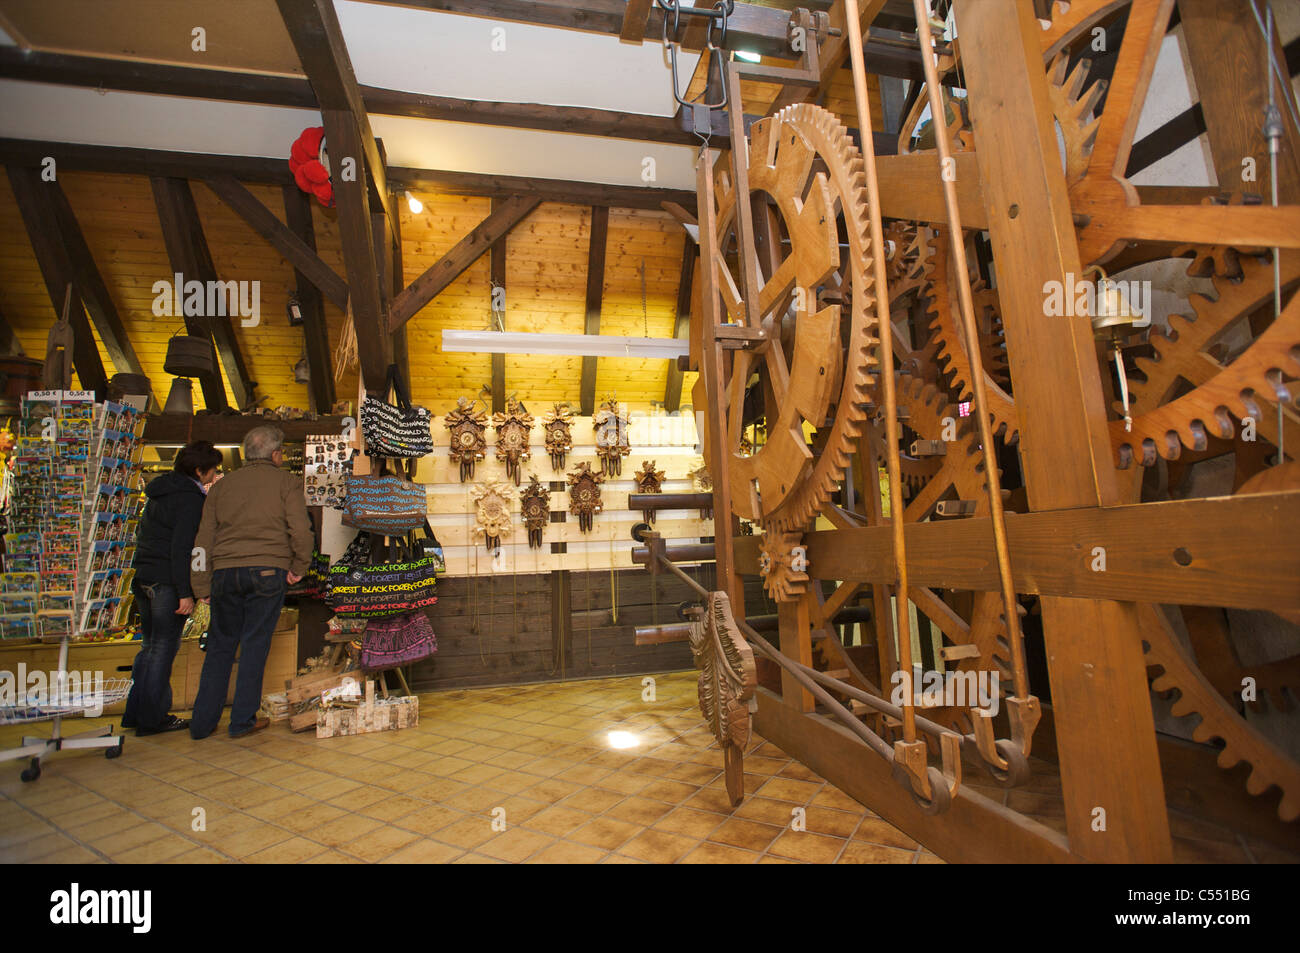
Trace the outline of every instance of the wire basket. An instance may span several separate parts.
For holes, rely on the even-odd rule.
[[[60,689],[53,691],[36,691],[30,692],[13,705],[0,705],[0,725],[16,724],[49,720],[54,718],[80,715],[97,709],[102,710],[125,700],[133,684],[132,679],[104,679],[99,688],[88,691]]]

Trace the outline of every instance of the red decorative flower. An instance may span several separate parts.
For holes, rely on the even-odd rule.
[[[333,207],[334,199],[330,174],[320,160],[324,131],[323,127],[311,127],[304,130],[292,146],[289,166],[299,188],[315,196],[324,207]]]

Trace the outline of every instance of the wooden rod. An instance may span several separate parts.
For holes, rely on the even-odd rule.
[[[713,504],[713,493],[635,493],[629,495],[627,509],[634,511],[653,510],[711,508]]]
[[[696,543],[694,544],[685,544],[669,545],[665,547],[665,553],[668,559],[680,562],[713,561],[716,556],[716,548],[714,543]],[[632,548],[632,559],[634,564],[646,564],[648,560],[648,548],[643,546],[637,546]]]
[[[940,161],[940,168],[959,298],[959,308],[967,355],[972,367],[971,382],[980,429],[982,452],[1008,641],[1011,648],[1015,697],[1027,699],[1029,691],[1022,635],[1011,567],[998,465],[988,405],[983,359],[978,337],[954,175],[942,175],[942,169],[955,167],[946,123],[942,121],[945,109],[939,84],[930,24],[930,0],[913,0],[934,130]]]
[[[907,603],[908,587],[899,454],[900,437],[896,403],[894,357],[885,264],[883,231],[880,216],[881,208],[874,150],[869,132],[872,128],[863,54],[860,14],[857,0],[845,0],[845,15],[856,104],[862,144],[873,255],[873,281],[880,341],[881,378],[886,428],[886,458],[890,497],[890,519],[897,579],[896,592],[900,668],[910,673],[912,669],[911,623]],[[903,740],[909,744],[916,741],[916,721],[911,699],[905,699],[903,710]],[[845,195],[845,201],[853,201],[855,197]]]

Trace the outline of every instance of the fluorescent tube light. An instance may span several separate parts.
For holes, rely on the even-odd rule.
[[[447,352],[533,354],[675,360],[689,351],[689,343],[686,339],[668,338],[642,338],[599,335],[458,330],[447,329],[442,331],[442,351]]]

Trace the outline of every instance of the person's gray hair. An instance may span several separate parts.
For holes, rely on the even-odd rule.
[[[243,441],[242,447],[245,460],[269,460],[275,451],[282,448],[284,440],[284,433],[279,427],[267,425],[255,427],[247,433]]]

